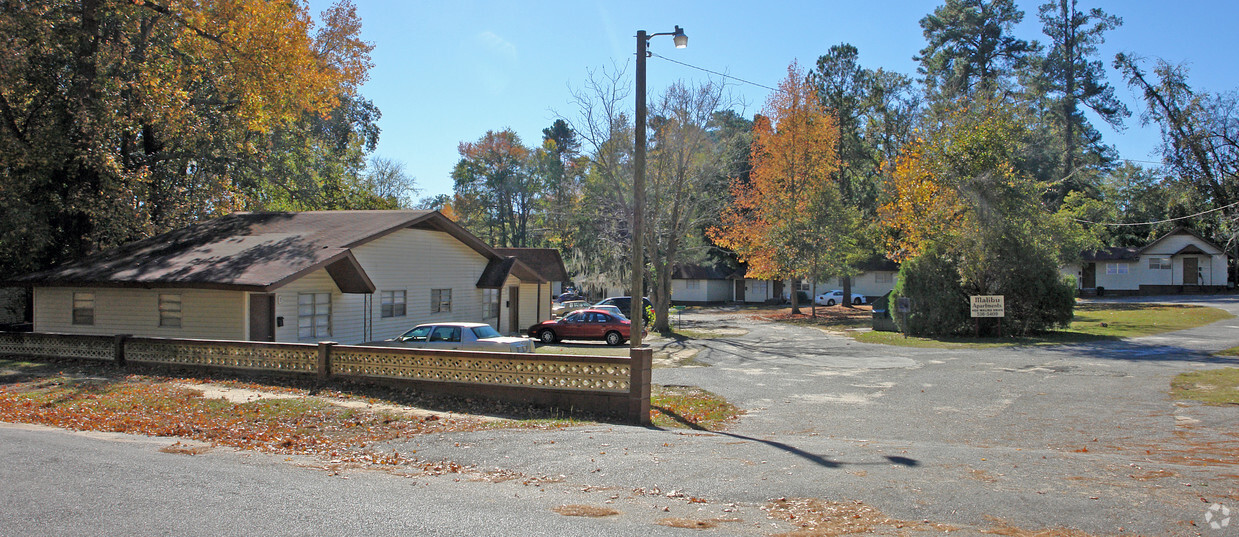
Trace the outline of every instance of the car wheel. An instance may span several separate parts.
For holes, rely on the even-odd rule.
[[[836,302],[832,299],[828,299],[826,303],[826,306],[834,306]]]
[[[554,344],[557,340],[556,334],[550,329],[545,329],[538,333],[539,340],[544,343],[549,344]]]
[[[617,346],[623,343],[624,339],[619,332],[612,331],[605,334],[605,340],[607,344],[613,346]]]
[[[853,304],[856,305],[860,305],[864,303],[864,302],[863,298],[859,297],[854,297]]]

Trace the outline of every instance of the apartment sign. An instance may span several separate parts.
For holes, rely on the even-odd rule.
[[[1005,317],[1005,312],[1004,295],[979,295],[970,297],[971,305],[971,317],[976,318],[1000,318]]]

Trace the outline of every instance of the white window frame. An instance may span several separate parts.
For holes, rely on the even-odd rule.
[[[489,319],[498,318],[500,309],[500,289],[483,289],[484,314],[484,318]]]
[[[330,337],[332,332],[331,321],[331,292],[322,293],[298,293],[298,339],[304,339]]]
[[[1171,257],[1149,257],[1149,270],[1168,270],[1172,269],[1173,263]]]
[[[698,289],[700,286],[700,280],[690,279],[685,281],[685,289]]]
[[[1129,274],[1129,263],[1106,263],[1106,275],[1118,275]]]
[[[72,292],[71,317],[71,324],[76,325],[89,326],[94,325],[95,313],[95,302],[96,298],[94,292]]]
[[[431,313],[447,313],[452,311],[452,291],[449,287],[442,289],[431,289]]]
[[[380,318],[406,317],[407,313],[407,290],[391,290],[380,292]]]
[[[158,304],[159,326],[167,328],[181,328],[183,325],[183,296],[179,293],[158,293]]]
[[[875,272],[875,282],[880,284],[887,283],[893,283],[894,274],[889,272]]]

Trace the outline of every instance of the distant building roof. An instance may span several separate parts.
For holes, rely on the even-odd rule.
[[[1137,259],[1139,254],[1138,249],[1126,247],[1109,247],[1098,250],[1094,250],[1083,252],[1082,257],[1083,261],[1106,261],[1133,260]]]
[[[729,273],[717,267],[694,264],[674,264],[672,268],[671,278],[685,280],[701,280],[708,279],[721,280],[728,279]]]
[[[569,280],[566,268],[558,249],[552,248],[494,248],[496,252],[503,256],[512,256],[539,273],[544,278],[549,281],[557,281],[564,282]]]
[[[337,211],[237,213],[199,223],[66,263],[57,267],[8,280],[13,284],[44,286],[87,286],[215,288],[267,292],[321,268],[326,269],[341,290],[347,293],[375,292],[375,287],[353,255],[351,249],[401,229],[412,228],[445,232],[491,260],[502,257],[482,241],[437,211],[398,211]],[[518,261],[508,268],[524,279],[546,280]]]

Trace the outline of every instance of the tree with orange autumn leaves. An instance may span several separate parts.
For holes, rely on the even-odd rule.
[[[748,277],[766,279],[817,277],[823,273],[823,263],[830,264],[849,244],[854,245],[859,226],[855,208],[845,206],[833,178],[839,164],[836,150],[839,133],[836,120],[821,104],[815,90],[794,62],[788,69],[788,75],[768,100],[765,108],[754,124],[751,152],[752,171],[748,182],[735,180],[732,185],[732,203],[721,213],[721,224],[709,230],[709,236],[717,245],[735,251],[740,261],[748,265]],[[799,300],[794,289],[790,291],[793,313],[798,313]]]

